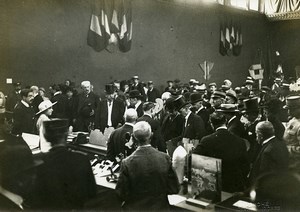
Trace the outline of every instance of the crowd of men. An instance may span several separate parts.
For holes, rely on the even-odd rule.
[[[81,175],[75,167],[81,161],[88,161],[76,153],[73,159],[66,160],[67,148],[61,148],[64,138],[70,126],[76,131],[100,130],[103,134],[109,128],[113,130],[107,143],[107,159],[117,161],[120,157],[125,158],[122,163],[120,177],[116,188],[127,208],[137,210],[149,207],[153,210],[166,207],[166,194],[178,192],[177,183],[182,183],[180,192],[183,192],[185,178],[190,180],[190,158],[192,153],[222,159],[222,190],[230,193],[241,192],[249,193],[254,185],[267,186],[259,181],[262,176],[278,173],[286,174],[292,171],[293,175],[300,173],[300,96],[296,93],[291,93],[289,84],[282,83],[282,79],[276,78],[271,86],[263,86],[259,89],[252,77],[247,77],[243,86],[233,88],[231,80],[226,80],[219,86],[215,83],[206,84],[192,79],[184,85],[178,80],[169,80],[163,93],[158,90],[152,81],[141,83],[138,76],[133,76],[130,81],[113,81],[105,86],[105,97],[101,98],[93,92],[93,85],[88,81],[81,82],[82,91],[78,92],[68,79],[64,85],[52,85],[49,98],[45,96],[45,89],[32,86],[22,89],[20,83],[15,84],[15,91],[7,96],[5,105],[6,115],[1,117],[1,122],[10,129],[12,139],[7,135],[0,135],[5,139],[16,140],[21,133],[43,134],[52,147],[52,151],[42,157],[44,164],[38,172],[40,179],[38,188],[48,189],[45,195],[41,195],[35,206],[39,208],[56,209],[63,205],[62,209],[81,208],[84,200],[94,195],[92,174],[90,169],[86,169],[88,185],[82,185],[82,179],[69,186],[78,189],[80,184],[85,190],[84,196],[75,197],[83,201],[69,200],[70,196],[59,196],[49,204],[44,204],[54,191],[62,194],[71,190],[63,191],[61,182],[56,183],[57,188],[53,191],[53,180],[49,181],[45,175],[58,176],[73,167],[71,174]],[[174,165],[178,147],[183,147],[186,152],[184,173],[178,174]],[[281,197],[267,207],[278,207],[296,208],[300,205],[287,198]],[[51,109],[43,128],[37,129],[37,120],[47,109]],[[61,163],[59,169],[54,168],[56,163]],[[68,121],[55,123],[56,119]],[[178,181],[173,179],[176,172]],[[277,186],[278,182],[274,180],[273,185]],[[272,200],[271,192],[267,198]],[[67,201],[66,205],[59,201]],[[135,201],[138,197],[139,205]],[[44,103],[50,100],[50,104]]]

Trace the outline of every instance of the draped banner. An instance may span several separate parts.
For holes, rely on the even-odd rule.
[[[93,7],[90,21],[90,25],[87,38],[87,44],[92,47],[95,51],[99,52],[105,49],[107,50],[109,45],[118,45],[120,51],[125,52],[129,51],[131,49],[132,31],[132,17],[131,0],[95,0]]]
[[[240,24],[238,24],[231,22],[230,24],[226,23],[221,23],[220,26],[220,38],[219,51],[222,56],[226,56],[225,55],[229,56],[231,55],[238,56],[241,54],[242,42],[242,32]]]

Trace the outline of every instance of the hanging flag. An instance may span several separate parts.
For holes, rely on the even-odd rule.
[[[108,41],[106,35],[107,34],[103,31],[102,22],[102,12],[103,10],[99,7],[101,6],[100,1],[97,1],[97,4],[94,5],[93,12],[92,12],[90,25],[88,33],[87,44],[93,48],[94,50],[99,52],[106,48]]]
[[[220,40],[219,51],[222,56],[225,56],[226,55],[225,40],[223,25],[221,23],[220,28]]]
[[[125,52],[129,51],[131,47],[132,33],[132,23],[131,0],[95,0],[95,4],[92,13],[90,25],[88,33],[87,43],[96,51],[101,51],[105,49],[111,53],[110,49],[117,45],[120,51]]]
[[[132,18],[131,1],[127,1],[123,0],[123,3],[121,11],[122,11],[122,19],[119,36],[119,47],[120,51],[125,52],[129,51],[131,49],[132,35]]]
[[[239,56],[241,53],[242,43],[242,39],[241,26],[238,26],[236,29],[236,39],[233,45],[233,55],[235,56]]]
[[[226,29],[225,40],[225,44],[227,55],[229,55],[230,57],[232,50],[232,44],[230,38],[231,37],[230,34],[230,28],[227,24]]]

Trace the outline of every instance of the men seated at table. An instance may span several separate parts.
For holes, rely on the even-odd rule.
[[[133,210],[164,210],[168,209],[168,203],[167,194],[176,193],[178,192],[178,180],[173,170],[170,158],[167,154],[154,149],[150,144],[150,138],[152,133],[150,125],[146,121],[142,121],[135,124],[133,128],[133,139],[135,139],[138,145],[137,150],[128,157],[122,161],[119,179],[117,183],[116,190],[124,202],[124,209]]]

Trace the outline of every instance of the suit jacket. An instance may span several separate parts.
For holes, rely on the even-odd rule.
[[[202,118],[194,114],[192,112],[188,118],[186,125],[184,128],[183,134],[183,138],[196,139],[202,140],[201,139],[206,133],[205,127]]]
[[[210,113],[207,109],[203,108],[199,111],[198,111],[196,115],[200,116],[202,119],[204,123],[206,132],[206,135],[210,134],[214,132],[209,122],[209,119]]]
[[[44,162],[44,164],[37,169],[36,190],[37,197],[35,203],[33,206],[34,209],[45,210],[61,210],[82,209],[85,202],[96,195],[96,183],[88,157],[82,153],[68,150],[66,146],[58,146],[53,148],[48,152],[41,156]]]
[[[176,175],[173,170],[170,158],[167,154],[159,151],[150,146],[137,147],[139,148],[131,155],[122,161],[121,166],[120,175],[116,187],[116,191],[125,202],[125,208],[133,210],[166,210],[168,206],[167,194],[176,193],[178,192],[178,181]]]
[[[235,135],[239,137],[247,139],[245,138],[247,138],[247,134],[245,130],[244,126],[240,120],[240,118],[241,117],[237,116],[236,117],[230,120],[229,121],[227,124],[228,131]]]
[[[133,126],[130,125],[125,123],[122,127],[119,128],[112,132],[108,140],[106,158],[112,161],[114,161],[116,156],[121,153],[125,156],[126,156],[125,151],[126,136],[125,137],[126,133],[129,133],[131,135],[133,130]]]
[[[32,105],[35,112],[35,113],[39,112],[38,105],[39,107],[39,105],[43,100],[43,99],[40,95],[36,95],[33,100]]]
[[[155,120],[149,116],[145,114],[143,116],[137,119],[137,122],[141,121],[145,121],[149,123],[150,124],[153,135],[151,139],[151,145],[155,148],[156,148],[160,151],[165,152],[166,150],[166,146],[162,136],[161,129],[159,121]]]
[[[136,84],[138,85],[131,84],[130,86],[130,90],[138,90],[142,96],[142,101],[146,102],[144,101],[146,101],[146,96],[144,88],[142,84],[140,83]]]
[[[60,93],[55,95],[51,98],[51,102],[58,102],[54,105],[53,106],[53,112],[51,117],[56,118],[67,118],[67,112],[68,102],[67,97],[63,94]]]
[[[5,105],[6,111],[8,111],[13,112],[13,111],[15,107],[21,99],[21,97],[19,93],[16,93],[15,91],[13,92],[12,93],[8,95],[7,100]]]
[[[160,98],[161,94],[160,96],[160,93],[157,88],[153,88],[152,91],[148,90],[147,94],[148,102],[155,102],[156,97],[157,98]]]
[[[90,117],[89,114],[86,114],[84,113],[86,108],[88,107],[90,109],[95,111],[99,103],[99,96],[94,93],[95,92],[90,92],[87,97],[84,93],[80,93],[78,96],[77,101],[77,105],[76,116],[78,116],[82,118],[86,118]]]
[[[244,140],[232,134],[226,129],[218,129],[216,132],[203,138],[193,152],[196,154],[222,159],[222,190],[228,192],[232,192],[243,191],[246,184],[246,177],[248,173],[249,168],[247,160],[246,145]]]
[[[249,175],[250,183],[252,183],[262,174],[274,171],[283,171],[287,169],[289,161],[289,155],[288,150],[285,143],[275,137],[263,145],[253,165]]]
[[[13,124],[12,133],[16,135],[24,133],[33,133],[34,131],[34,121],[35,113],[32,107],[27,107],[21,102],[19,102],[15,108],[13,114]]]
[[[104,131],[107,126],[108,116],[108,111],[107,100],[101,100],[96,110],[95,117],[95,127],[96,129],[100,129],[101,132],[105,132]],[[113,100],[112,112],[111,115],[112,127],[116,128],[118,125],[119,124],[123,124],[124,122],[123,117],[125,110],[124,104],[121,101],[117,100]]]
[[[183,116],[179,114],[176,115],[176,116],[168,114],[168,115],[165,116],[163,121],[162,124],[162,134],[165,142],[173,138],[175,138],[181,135],[182,135],[185,122],[185,120]]]

